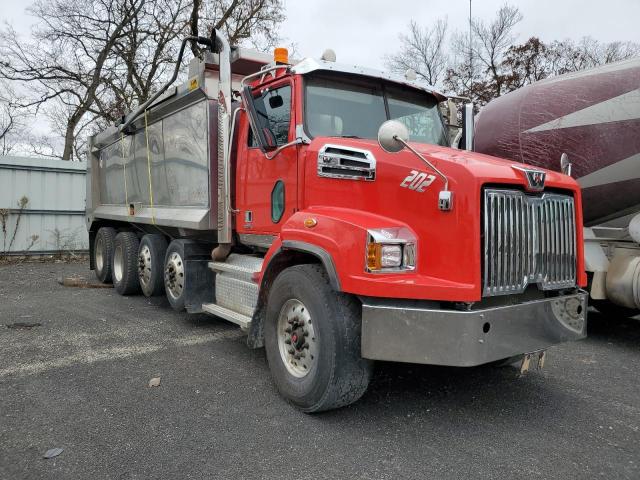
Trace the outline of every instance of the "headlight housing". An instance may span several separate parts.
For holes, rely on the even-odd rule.
[[[372,273],[386,273],[408,271],[414,270],[416,265],[416,244],[415,237],[406,227],[394,227],[392,228],[374,229],[368,230],[365,260],[365,271]]]

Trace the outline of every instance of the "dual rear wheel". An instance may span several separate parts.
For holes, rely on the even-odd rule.
[[[155,234],[145,234],[140,240],[137,234],[131,231],[124,231],[118,232],[112,227],[102,227],[97,232],[94,245],[95,265],[96,278],[104,283],[113,283],[115,290],[122,295],[131,295],[141,292],[148,297],[163,295],[165,288],[164,281],[165,255],[167,251],[167,241],[163,235]]]

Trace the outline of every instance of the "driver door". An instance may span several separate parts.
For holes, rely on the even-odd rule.
[[[239,151],[245,150],[237,176],[236,192],[238,192],[236,209],[240,210],[236,219],[236,228],[239,233],[252,234],[277,234],[288,217],[294,213],[297,207],[297,146],[286,147],[272,159],[268,159],[266,154],[262,151],[249,126],[249,121],[244,121],[243,135],[238,140],[244,144]],[[295,126],[293,94],[293,84],[288,80],[254,91],[253,96],[255,109],[265,136],[271,145],[279,147],[295,139]],[[274,152],[267,152],[271,157]]]

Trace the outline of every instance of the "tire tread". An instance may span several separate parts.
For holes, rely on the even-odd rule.
[[[106,258],[103,261],[103,269],[100,273],[96,267],[95,274],[98,280],[103,283],[106,284],[112,283],[112,260],[115,243],[115,238],[117,235],[117,231],[111,227],[101,227],[97,232],[94,244],[98,242],[99,238],[104,238],[105,246],[104,254]],[[95,248],[94,253],[95,255]]]
[[[123,243],[124,265],[123,277],[119,283],[114,280],[114,287],[120,295],[129,295],[137,293],[140,288],[137,264],[138,260],[139,242],[137,235],[134,232],[124,231],[119,233],[116,237],[114,245],[114,254],[116,245],[119,241]],[[112,270],[113,273],[113,265]]]
[[[324,310],[335,315],[335,324],[339,327],[334,331],[342,337],[336,340],[336,345],[340,346],[331,360],[333,365],[332,373],[327,386],[320,399],[311,405],[303,406],[293,403],[302,410],[309,413],[318,412],[339,408],[350,404],[358,400],[365,392],[372,376],[374,362],[361,358],[361,308],[359,302],[351,295],[336,291],[331,287],[327,273],[321,265],[313,264],[304,264],[291,267],[282,272],[294,272],[303,276],[320,290],[319,295]],[[277,288],[277,278],[273,288]]]

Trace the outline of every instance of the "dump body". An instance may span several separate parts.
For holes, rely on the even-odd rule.
[[[202,91],[196,90],[165,104],[163,109],[152,109],[148,115],[138,120],[135,133],[119,135],[116,131],[104,133],[101,140],[105,145],[94,150],[90,180],[95,188],[91,193],[92,207],[90,211],[95,217],[121,221],[145,223],[198,230],[215,230],[216,184],[217,165],[215,152],[216,102],[206,98]]]

